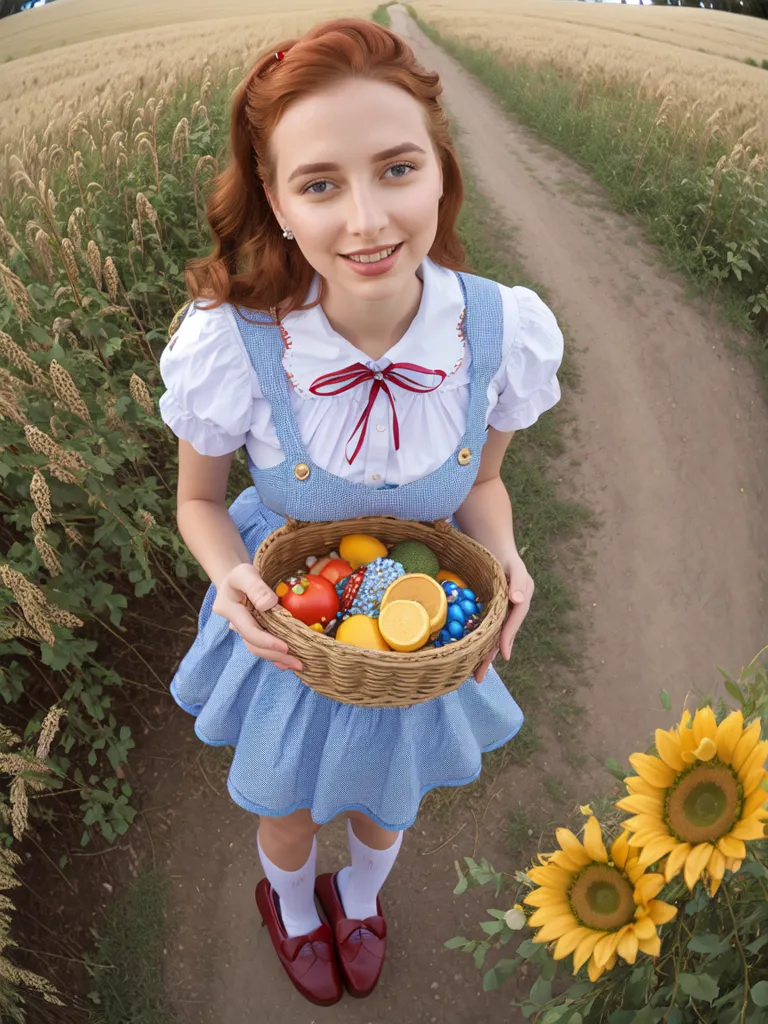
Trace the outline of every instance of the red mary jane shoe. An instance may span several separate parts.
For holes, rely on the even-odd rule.
[[[331,1006],[342,998],[343,990],[333,949],[333,938],[328,925],[324,923],[308,935],[291,938],[287,937],[276,902],[277,897],[267,880],[263,878],[256,887],[256,902],[279,959],[295,988],[309,1001],[320,1006]]]
[[[336,874],[323,874],[317,878],[315,891],[333,931],[342,975],[346,988],[353,997],[362,998],[370,995],[378,982],[386,954],[386,941],[387,929],[380,902],[377,898],[378,915],[361,920],[346,918],[336,882]]]

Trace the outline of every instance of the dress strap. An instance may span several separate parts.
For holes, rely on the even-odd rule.
[[[485,432],[485,421],[487,410],[487,391],[491,381],[500,367],[503,349],[503,338],[504,326],[502,301],[499,286],[495,281],[464,272],[457,272],[465,302],[464,332],[470,347],[472,361],[471,372],[470,401],[467,424],[467,434]]]
[[[305,450],[292,409],[290,395],[290,384],[282,361],[285,345],[282,327],[270,314],[261,311],[243,310],[232,304],[232,309],[246,350],[256,373],[262,393],[270,405],[276,432],[282,449],[287,458],[294,461],[305,461]]]

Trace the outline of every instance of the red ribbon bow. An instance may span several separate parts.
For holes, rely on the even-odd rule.
[[[321,939],[312,940],[307,936],[300,936],[294,938],[284,939],[282,943],[282,950],[287,960],[294,963],[297,958],[306,945],[310,946],[312,952],[317,959],[326,962],[331,962],[333,956],[329,944],[325,941]]]
[[[368,422],[379,391],[383,390],[388,398],[392,409],[395,449],[399,451],[399,426],[395,405],[395,399],[388,385],[395,384],[406,390],[417,393],[426,393],[436,390],[441,384],[447,375],[443,370],[431,370],[412,363],[393,363],[383,370],[373,370],[358,362],[342,369],[320,376],[311,384],[309,389],[312,394],[323,396],[340,394],[368,381],[373,381],[368,402],[345,447],[346,460],[351,464],[357,456],[363,444],[367,430]],[[438,382],[432,386],[418,382],[400,371],[409,371],[439,377]],[[360,435],[351,458],[346,450],[359,430]]]

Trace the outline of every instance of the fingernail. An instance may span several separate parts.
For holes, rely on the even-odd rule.
[[[516,589],[511,596],[511,600],[515,603],[521,603],[524,601],[525,597],[524,593]]]

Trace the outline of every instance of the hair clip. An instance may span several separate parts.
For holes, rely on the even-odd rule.
[[[285,51],[280,51],[275,53],[275,57],[277,61],[281,61],[284,59],[285,55]]]

